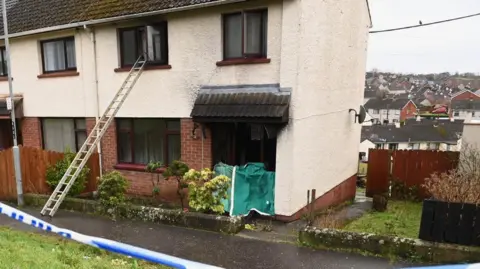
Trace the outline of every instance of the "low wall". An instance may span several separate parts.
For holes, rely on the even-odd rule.
[[[233,234],[240,232],[244,227],[244,219],[240,217],[231,217],[211,215],[192,212],[184,212],[179,210],[165,209],[152,207],[133,205],[129,205],[118,209],[118,216],[125,219],[157,223],[204,230]],[[102,214],[103,210],[97,201],[72,198],[66,198],[61,205],[60,209],[70,210],[87,213]],[[49,197],[45,195],[27,194],[23,197],[26,205],[36,207],[43,207]]]
[[[364,233],[358,233],[339,230],[327,229],[320,229],[313,227],[308,227],[303,229],[299,233],[299,240],[301,244],[315,248],[330,249],[361,253],[378,256],[389,257],[396,257],[408,260],[442,264],[480,262],[480,248],[474,247],[466,247],[448,244],[432,243],[416,239],[410,239]]]

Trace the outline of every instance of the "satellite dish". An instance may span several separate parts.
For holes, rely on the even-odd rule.
[[[360,107],[359,113],[354,109],[349,109],[349,112],[355,112],[355,123],[357,123],[357,119],[358,119],[358,123],[362,124],[365,120],[366,116],[366,110],[364,106],[362,104]]]
[[[362,104],[360,107],[360,110],[357,116],[358,118],[358,122],[361,124],[365,121],[366,117],[366,110],[364,106]]]

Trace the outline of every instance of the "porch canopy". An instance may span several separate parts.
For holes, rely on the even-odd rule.
[[[7,105],[7,98],[10,96],[7,94],[0,94],[0,119],[10,119],[10,110],[8,110]],[[15,115],[16,119],[23,118],[23,96],[21,95],[14,95],[13,99],[15,107]]]
[[[257,123],[269,124],[282,123],[287,123],[289,116],[289,106],[291,98],[291,93],[290,89],[283,89],[277,84],[268,84],[264,85],[242,85],[220,86],[206,86],[201,88],[195,102],[191,115],[194,121],[207,123],[222,122],[234,122]]]

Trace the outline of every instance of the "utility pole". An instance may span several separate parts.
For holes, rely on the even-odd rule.
[[[9,41],[8,24],[7,13],[6,0],[2,0],[3,23],[4,33],[4,38],[6,51],[7,71],[10,98],[9,102],[11,103],[11,115],[12,127],[13,145],[14,143],[13,150],[14,166],[17,191],[17,201],[19,206],[24,206],[23,194],[22,179],[20,161],[20,154],[17,139],[17,132],[15,112],[15,104],[14,100],[12,80],[11,71],[10,46]]]

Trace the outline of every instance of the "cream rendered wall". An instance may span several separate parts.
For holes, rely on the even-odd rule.
[[[318,197],[357,173],[359,140],[362,125],[354,122],[354,114],[347,111],[351,108],[358,110],[363,101],[368,31],[370,24],[366,2],[357,0],[303,0],[301,1],[284,1],[283,10],[282,48],[280,77],[281,87],[292,87],[291,120],[288,127],[280,134],[277,145],[277,162],[275,212],[282,215],[291,215],[306,204],[305,196],[308,189],[315,189]]]
[[[25,37],[11,40],[11,53],[13,85],[15,94],[23,94],[24,98],[24,115],[27,117],[58,117],[93,116],[95,109],[94,104],[86,101],[94,97],[94,92],[90,81],[92,81],[93,68],[90,68],[90,62],[93,61],[91,51],[91,45],[88,34],[83,31],[69,30],[71,31],[65,31]],[[37,78],[38,75],[42,74],[42,65],[40,45],[40,40],[45,40],[70,36],[75,36],[77,68],[80,74],[79,76],[55,78]],[[0,93],[8,93],[8,82],[3,80],[0,84]]]
[[[269,84],[279,83],[280,69],[282,1],[259,1],[254,3],[241,4],[167,15],[169,37],[169,59],[172,69],[166,70],[154,70],[144,71],[136,86],[118,113],[117,117],[189,117],[197,91],[201,85]],[[221,14],[251,8],[260,8],[268,6],[268,56],[272,62],[268,64],[259,64],[216,67],[216,62],[222,60],[222,31]],[[100,97],[100,108],[104,110],[129,72],[115,73],[114,69],[119,67],[117,33],[116,28],[110,26],[96,28]],[[133,25],[131,24],[117,24],[118,28]]]
[[[172,69],[166,70],[150,70],[143,73],[130,95],[118,113],[118,117],[189,117],[196,92],[201,85],[265,84],[279,83],[282,24],[282,0],[263,0],[258,1],[170,14],[165,17],[168,21],[169,41],[169,59]],[[12,73],[15,93],[22,93],[24,97],[24,113],[26,117],[92,117],[96,115],[96,101],[93,48],[91,29],[79,29],[24,37],[11,40]],[[268,56],[272,63],[247,65],[217,67],[216,62],[222,60],[222,32],[221,14],[253,8],[268,8]],[[117,28],[128,26],[146,24],[144,21],[96,26],[98,79],[100,109],[102,114],[129,72],[114,73],[114,69],[119,67],[119,60],[117,36]],[[75,35],[77,69],[80,75],[72,77],[46,78],[41,79],[37,78],[42,69],[40,40],[63,37]],[[8,93],[8,82],[0,82],[0,94]]]

